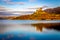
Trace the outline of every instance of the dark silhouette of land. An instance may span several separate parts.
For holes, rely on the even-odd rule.
[[[59,14],[60,14],[60,7],[55,7],[57,8],[50,8],[43,11],[50,13]]]
[[[41,31],[42,33],[43,28],[52,29],[60,31],[60,23],[43,23],[39,24],[32,24],[32,26],[36,27],[37,32],[38,31]]]

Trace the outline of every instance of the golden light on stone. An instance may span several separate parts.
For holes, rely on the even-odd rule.
[[[28,15],[19,16],[17,17],[12,19],[15,20],[60,20],[60,14],[50,13],[48,13],[42,10],[42,8],[40,8],[33,13],[34,14]]]

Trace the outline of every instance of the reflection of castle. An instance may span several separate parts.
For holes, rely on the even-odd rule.
[[[43,31],[43,27],[35,27],[37,31],[43,32],[41,31]]]
[[[51,13],[51,14],[46,12],[41,9],[43,8],[39,8],[39,9],[35,11],[37,12],[32,13],[34,14],[28,15],[19,16],[15,18],[12,19],[21,20],[60,20],[60,14]]]
[[[38,31],[42,32],[43,30],[43,28],[52,29],[54,29],[59,30],[60,28],[60,23],[47,23],[43,24],[32,24],[32,27],[33,25],[36,29]]]

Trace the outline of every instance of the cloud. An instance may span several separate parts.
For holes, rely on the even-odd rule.
[[[24,4],[26,3],[24,2],[15,2],[15,4],[25,5]]]
[[[40,8],[41,7],[31,7],[26,9],[32,10],[36,10]]]
[[[6,2],[11,2],[11,0],[2,0]]]
[[[15,11],[9,12],[5,11],[7,12],[0,12],[0,16],[19,16],[24,15],[28,15],[33,13],[33,11],[29,11],[23,12],[25,11],[21,11],[13,12]]]
[[[0,12],[0,16],[11,16],[11,15],[15,16],[26,15],[32,14],[34,11],[2,11],[4,12]]]
[[[8,1],[4,2],[7,4],[12,4],[10,5],[16,4],[16,3]]]
[[[29,0],[29,2],[35,2],[37,0]]]
[[[0,6],[0,16],[13,16],[24,15],[33,14],[31,13],[35,12],[27,9],[24,10],[24,9],[21,11],[22,10],[18,11],[16,10],[15,12],[15,10],[11,8],[7,8],[3,6]],[[10,11],[10,9],[11,9],[11,10]],[[19,9],[18,8],[18,10],[19,10]]]
[[[27,8],[30,9],[40,9],[38,8]]]
[[[13,4],[11,5],[16,4],[24,5],[26,3],[24,2],[5,2],[8,4]]]
[[[0,7],[0,11],[6,11],[7,9],[5,7],[1,6]]]
[[[43,6],[39,7],[31,7],[26,9],[38,9],[40,8],[44,9],[49,7],[47,6]]]
[[[0,15],[1,17],[6,16],[14,16],[23,15],[27,15],[33,13],[33,11],[10,11],[6,10],[9,9],[3,6],[0,6]]]
[[[26,3],[24,2],[12,2],[12,0],[3,0],[4,2],[8,4],[13,4],[11,5],[16,4],[24,5]]]
[[[0,16],[10,15],[14,15],[12,13],[8,12],[7,8],[3,6],[0,6]]]

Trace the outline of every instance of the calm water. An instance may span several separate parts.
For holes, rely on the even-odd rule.
[[[47,23],[48,26],[48,23],[54,23],[52,24],[57,23],[57,24],[60,23],[60,20],[47,21],[43,21],[31,20],[0,20],[0,40],[60,40],[60,30],[58,30],[55,28],[51,28],[43,27],[43,24],[41,28],[40,24],[41,26],[41,23]],[[40,23],[39,26],[35,25],[35,26],[31,24],[36,24]],[[59,27],[60,28],[58,25],[57,28]]]

